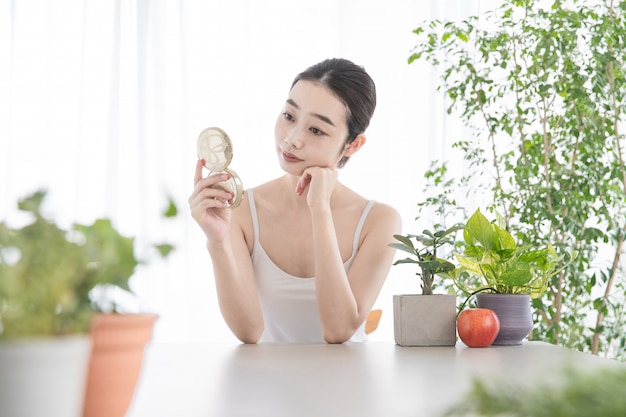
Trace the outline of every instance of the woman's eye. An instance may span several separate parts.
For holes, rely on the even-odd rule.
[[[312,127],[311,129],[310,127],[310,130],[313,134],[318,135],[323,135],[324,133],[320,130],[316,128]]]
[[[293,120],[293,116],[290,114],[286,112],[284,112],[283,115],[284,119],[289,120],[289,121]]]

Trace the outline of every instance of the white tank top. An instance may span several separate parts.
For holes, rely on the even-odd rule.
[[[297,277],[289,274],[280,269],[269,257],[260,243],[258,218],[252,188],[247,191],[254,231],[254,244],[252,254],[252,261],[259,298],[264,317],[264,331],[259,342],[284,343],[324,343],[321,323],[316,302],[315,277],[305,278]],[[346,271],[350,268],[357,251],[359,239],[364,222],[375,201],[370,200],[366,206],[357,225],[353,242],[353,250],[351,256],[344,264]],[[354,342],[367,341],[364,322],[349,341]]]

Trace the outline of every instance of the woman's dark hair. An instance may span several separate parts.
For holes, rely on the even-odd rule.
[[[299,81],[304,80],[318,83],[326,87],[345,104],[347,111],[348,136],[345,145],[352,143],[360,133],[364,133],[368,126],[376,106],[376,96],[375,83],[363,68],[346,59],[335,58],[325,60],[308,68],[297,76],[293,82],[291,88]],[[343,167],[349,158],[345,156],[338,162],[338,168]]]

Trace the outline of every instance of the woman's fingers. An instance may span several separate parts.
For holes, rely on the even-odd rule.
[[[222,203],[227,203],[234,198],[233,194],[218,185],[210,188],[205,188],[198,192],[197,196],[193,200],[198,204],[207,200],[211,202]],[[209,204],[213,207],[219,207],[221,204],[213,204]]]
[[[199,182],[205,180],[203,181],[207,184],[203,184],[204,187],[211,186],[217,183],[225,181],[229,179],[230,175],[225,172],[217,174],[211,174],[204,178],[203,177],[203,169],[204,167],[203,160],[198,160],[196,166],[194,178],[194,185],[198,185]]]
[[[307,187],[310,183],[312,178],[311,174],[307,172],[305,172],[299,179],[296,186],[296,190],[295,190],[297,195],[300,196],[303,194]]]
[[[191,206],[192,211],[197,210],[201,213],[205,213],[208,209],[222,209],[228,207],[228,203],[220,198],[204,198],[193,202]]]
[[[194,185],[196,185],[201,179],[202,181],[202,171],[204,166],[204,162],[202,159],[198,159],[196,166],[196,168],[194,178]]]
[[[235,197],[230,190],[221,183],[229,179],[229,174],[225,173],[213,174],[203,178],[202,172],[203,168],[202,160],[199,160],[196,165],[196,169],[194,177],[194,190],[188,200],[191,205],[196,206],[203,200],[207,199],[220,201],[222,203],[227,203]],[[210,206],[219,207],[220,204],[212,205]]]
[[[306,191],[307,187],[313,187],[313,182],[318,192],[331,192],[335,185],[337,180],[337,173],[335,169],[320,167],[308,167],[301,175],[296,185],[296,194],[300,196]]]

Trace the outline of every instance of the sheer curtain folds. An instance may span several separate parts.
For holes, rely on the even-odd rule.
[[[368,143],[340,174],[343,181],[365,196],[397,206],[408,229],[412,227],[425,169],[431,160],[441,158],[451,130],[441,100],[433,90],[434,74],[425,66],[406,64],[412,44],[412,30],[423,20],[434,17],[452,17],[478,13],[480,2],[392,0],[382,6],[377,0],[255,1],[112,0],[0,0],[0,217],[14,223],[25,220],[16,212],[16,199],[38,189],[48,190],[47,212],[62,224],[91,221],[106,215],[126,234],[137,236],[139,254],[153,262],[139,269],[131,284],[138,297],[128,308],[157,312],[161,317],[156,328],[155,340],[233,340],[220,317],[203,236],[188,214],[186,200],[192,189],[196,137],[207,126],[221,126],[234,140],[235,154],[232,165],[249,187],[279,175],[273,148],[273,125],[295,74],[324,57],[344,56],[364,66],[377,82],[379,104],[368,133]],[[392,340],[391,294],[418,291],[419,285],[410,272],[393,270],[377,304],[386,314],[373,338]],[[148,244],[167,240],[177,245],[175,255],[165,261],[154,258]],[[177,202],[181,214],[171,222],[161,219],[169,195]]]

